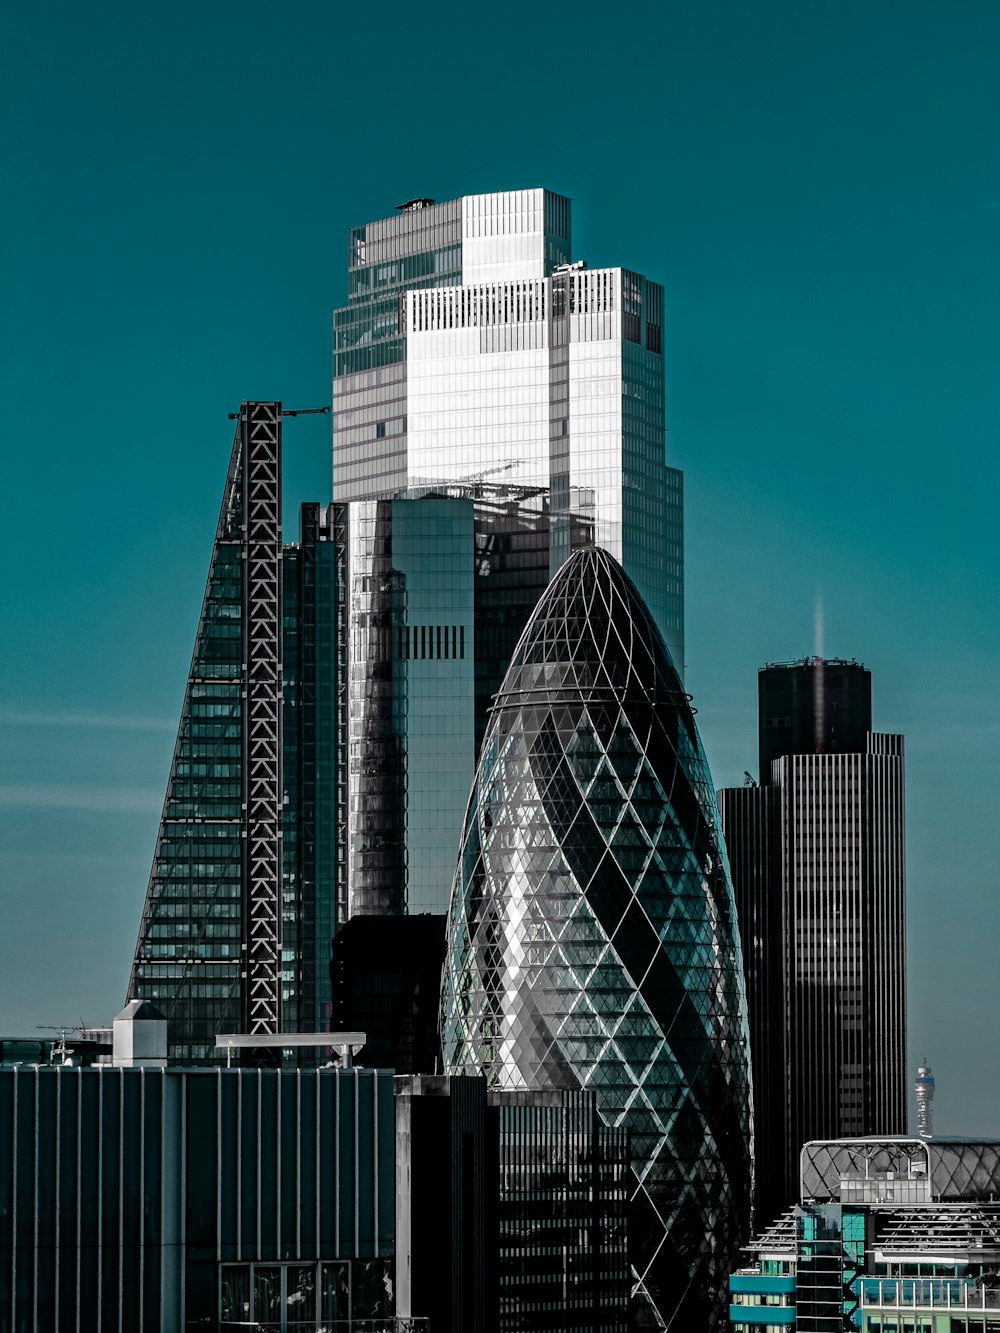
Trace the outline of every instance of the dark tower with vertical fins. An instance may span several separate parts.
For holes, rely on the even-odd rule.
[[[814,657],[796,662],[768,665],[758,672],[760,783],[717,793],[730,860],[743,945],[751,1039],[755,1112],[757,1221],[762,1227],[798,1198],[799,1151],[807,1140],[906,1133],[905,873],[903,736],[872,733],[871,673],[858,662]]]

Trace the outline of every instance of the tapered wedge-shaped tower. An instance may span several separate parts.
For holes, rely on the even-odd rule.
[[[271,1033],[280,1030],[281,838],[281,404],[244,402],[239,415],[127,998],[153,998],[170,1022],[170,1057],[185,1063],[212,1059],[215,1035],[226,1028]]]
[[[483,1072],[498,1089],[593,1088],[606,1123],[629,1128],[634,1178],[628,1224],[634,1286],[633,1325],[684,1332],[720,1329],[726,1323],[725,1282],[749,1229],[751,1197],[751,1116],[746,1009],[732,889],[709,773],[688,699],[647,608],[621,566],[603,549],[589,548],[573,554],[550,583],[522,635],[493,710],[472,790],[452,894],[442,1008],[445,1065],[451,1073]]]
[[[300,542],[283,546],[281,464],[283,410],[280,402],[243,402],[237,425],[127,996],[152,1000],[168,1019],[170,1061],[203,1064],[221,1058],[214,1041],[220,1030],[265,1034],[324,1030],[330,1015],[329,946],[336,927],[334,707],[338,678],[334,624],[337,584],[334,506],[302,505]]]

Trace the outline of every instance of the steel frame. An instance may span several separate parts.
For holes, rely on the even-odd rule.
[[[282,651],[281,402],[243,402],[239,414],[242,461],[243,612],[245,657],[243,668],[243,826],[244,972],[243,998],[245,1032],[272,1035],[280,1030],[281,977],[282,795]]]

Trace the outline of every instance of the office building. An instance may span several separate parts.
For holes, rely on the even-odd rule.
[[[569,201],[543,189],[467,197],[439,204],[422,198],[350,233],[348,305],[334,314],[334,497],[344,508],[345,607],[340,640],[348,685],[341,698],[349,756],[341,850],[347,873],[340,914],[446,911],[451,872],[440,851],[455,845],[490,703],[530,610],[570,550],[595,542],[611,552],[635,581],[683,673],[682,477],[665,463],[662,287],[623,268],[589,269],[572,259]]]
[[[363,1031],[367,1037],[361,1060],[368,1067],[393,1069],[398,1076],[440,1073],[439,1001],[441,972],[444,959],[445,919],[443,915],[383,916],[356,915],[339,927],[332,946],[330,966],[333,1028],[338,1031]]]
[[[341,885],[340,915],[445,914],[461,821],[490,704],[528,615],[548,581],[548,502],[522,489],[480,483],[465,497],[458,488],[333,506],[339,517],[337,553],[346,591],[338,619],[338,645],[347,684],[339,698],[338,727],[347,740],[338,788],[345,800],[338,815],[341,863],[349,870]]]
[[[488,1091],[484,1078],[396,1078],[397,1315],[426,1319],[435,1333],[626,1333],[630,1283],[626,1240],[629,1154],[626,1130],[609,1128],[598,1115],[593,1091]]]
[[[771,766],[774,760],[791,755],[851,754],[865,752],[867,737],[872,729],[872,696],[870,671],[854,661],[829,660],[813,657],[798,662],[768,665],[758,673],[759,769],[761,785],[772,782]]]
[[[730,1333],[859,1333],[999,1333],[1000,1319],[1000,1142],[992,1140],[872,1137],[807,1143],[801,1150],[799,1202],[761,1231],[746,1248],[749,1262],[730,1276]]]
[[[725,1316],[725,1280],[751,1220],[751,1122],[748,1039],[741,959],[731,884],[708,771],[690,705],[651,615],[621,565],[603,548],[579,550],[561,567],[529,620],[491,713],[468,809],[451,899],[442,1005],[445,1072],[484,1073],[491,1088],[513,1091],[590,1089],[604,1124],[629,1131],[632,1163],[628,1225],[634,1326],[713,1330]]]
[[[754,1073],[758,1221],[767,1221],[795,1198],[799,1146],[810,1139],[906,1132],[905,895],[903,737],[871,732],[871,676],[858,662],[815,659],[763,668],[759,674],[760,783],[717,793],[729,855],[743,944]]]
[[[171,1060],[187,1063],[213,1061],[218,1031],[319,1031],[329,1022],[329,943],[335,928],[335,818],[336,570],[331,515],[316,505],[302,506],[302,538],[296,546],[283,544],[281,520],[282,408],[280,403],[244,403],[240,409],[127,996],[155,1001],[170,1021]]]
[[[391,1071],[354,1068],[291,1069],[167,1067],[168,1024],[149,1001],[134,1001],[116,1016],[108,1065],[0,1066],[0,1327],[26,1333],[71,1329],[79,1333],[187,1333],[194,1329],[313,1333],[459,1333],[624,1333],[628,1278],[624,1218],[628,1161],[627,1136],[600,1123],[591,1093],[488,1094],[484,1079],[393,1079]],[[363,1051],[364,1034],[330,1033],[333,1044]],[[257,1032],[238,1040],[267,1041]]]
[[[0,1327],[26,1333],[71,1329],[84,1333],[184,1333],[192,1328],[306,1330],[351,1327],[405,1333],[420,1324],[395,1325],[391,1292],[394,1252],[394,1105],[391,1073],[366,1070],[306,1070],[40,1067],[0,1068]]]

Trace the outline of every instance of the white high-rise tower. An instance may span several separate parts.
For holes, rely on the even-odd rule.
[[[341,912],[446,911],[453,858],[488,709],[528,615],[552,575],[577,547],[597,543],[621,562],[647,604],[681,674],[683,670],[682,477],[665,463],[663,287],[621,267],[590,269],[571,254],[571,201],[541,188],[471,196],[445,202],[411,199],[395,215],[350,231],[348,305],[334,314],[333,493],[340,517],[344,602],[341,623],[343,773]]]

